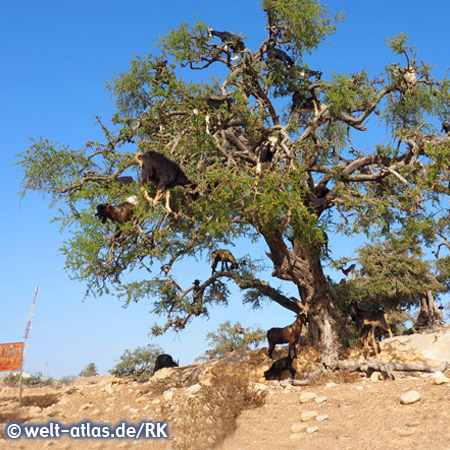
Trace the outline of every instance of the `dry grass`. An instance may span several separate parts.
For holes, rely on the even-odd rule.
[[[59,400],[59,396],[55,394],[47,394],[43,395],[37,395],[24,397],[22,400],[22,406],[37,406],[41,408],[46,408],[58,402]]]
[[[203,388],[193,396],[186,399],[183,404],[178,406],[166,405],[162,407],[162,415],[168,423],[174,448],[182,450],[193,449],[203,450],[212,448],[226,438],[236,427],[236,420],[243,410],[261,407],[265,402],[266,392],[259,391],[251,386],[248,379],[240,377],[220,379],[215,385]],[[183,417],[176,421],[176,417]]]

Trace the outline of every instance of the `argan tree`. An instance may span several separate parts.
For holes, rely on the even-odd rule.
[[[153,53],[133,60],[127,72],[117,75],[108,85],[117,103],[111,126],[100,121],[105,137],[104,142],[88,142],[82,150],[74,150],[41,138],[19,157],[24,173],[23,189],[50,194],[53,203],[60,205],[60,221],[72,234],[63,249],[67,258],[66,267],[74,277],[87,283],[88,293],[99,295],[112,289],[127,302],[153,297],[155,313],[166,318],[165,324],[152,327],[155,334],[171,329],[182,329],[193,317],[207,315],[212,304],[228,302],[228,282],[235,282],[244,292],[244,300],[258,306],[268,299],[294,312],[307,310],[309,340],[321,353],[324,364],[332,366],[338,358],[341,347],[338,335],[340,313],[335,305],[323,268],[329,237],[364,233],[371,237],[398,228],[419,228],[424,221],[432,231],[445,216],[438,203],[448,194],[449,139],[440,134],[440,125],[450,112],[449,80],[436,80],[429,65],[419,60],[417,51],[402,34],[387,40],[395,62],[386,65],[382,74],[371,75],[367,72],[330,74],[327,67],[308,67],[308,58],[334,32],[341,15],[334,16],[319,0],[262,0],[262,13],[266,20],[265,37],[258,47],[247,48],[246,37],[235,31],[229,37],[210,32],[209,25],[198,20],[193,26],[185,23],[160,38]],[[267,246],[267,261],[253,261],[250,255],[240,261],[238,270],[218,271],[197,286],[180,286],[176,268],[184,257],[206,258],[214,248],[229,248],[237,239],[247,239],[249,247],[258,239]],[[140,169],[134,153],[156,150],[178,163],[192,184],[171,190],[170,211],[147,200],[138,180]],[[96,204],[119,203],[132,194],[139,199],[132,219],[120,226],[101,224],[94,215]],[[273,266],[272,278],[292,283],[298,289],[298,298],[290,297],[261,277],[261,267]],[[382,130],[383,135],[372,148],[359,147],[358,136],[370,134],[374,141]],[[125,175],[134,177],[135,184],[123,185],[116,179]],[[147,196],[155,196],[154,185],[145,186]]]
[[[214,359],[225,355],[236,350],[255,350],[260,344],[262,342],[266,340],[266,331],[259,328],[253,329],[251,327],[243,328],[239,322],[232,325],[230,321],[227,321],[219,325],[217,331],[207,333],[206,340],[209,341],[209,347],[210,347],[200,359]]]

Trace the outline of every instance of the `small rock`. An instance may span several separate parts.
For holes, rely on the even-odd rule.
[[[318,432],[319,428],[318,426],[311,426],[306,429],[306,433],[309,434],[313,434],[317,432]]]
[[[372,373],[370,377],[370,380],[374,382],[377,381],[382,381],[383,379],[383,377],[381,373],[376,371]]]
[[[186,389],[186,392],[189,394],[195,394],[201,390],[202,388],[203,387],[199,384],[194,384]]]
[[[442,374],[434,379],[434,384],[439,385],[449,383],[449,378]]]
[[[298,423],[291,426],[291,432],[294,433],[298,433],[305,432],[308,427],[309,426],[305,423]]]
[[[335,382],[329,382],[326,384],[326,388],[331,388],[337,385],[336,384]]]
[[[303,392],[300,396],[300,403],[306,403],[311,401],[317,398],[317,394],[313,392]]]
[[[290,440],[294,442],[300,441],[304,439],[305,434],[303,433],[292,433],[290,436]]]
[[[405,393],[400,396],[400,403],[404,405],[413,404],[419,401],[421,398],[420,394],[416,391],[412,390]]]
[[[324,414],[320,415],[319,414],[316,418],[316,421],[319,422],[323,422],[327,420],[328,420],[328,415]]]
[[[167,391],[163,393],[163,396],[164,400],[169,401],[173,399],[173,395],[174,395],[173,391]]]
[[[308,410],[310,411],[305,411],[301,413],[300,419],[303,423],[304,422],[314,419],[318,416],[318,412],[314,410]]]
[[[326,396],[319,396],[317,397],[316,397],[314,401],[316,402],[314,403],[320,404],[326,402],[328,400]]]

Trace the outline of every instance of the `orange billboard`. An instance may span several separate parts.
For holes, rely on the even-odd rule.
[[[0,344],[0,371],[21,370],[23,347],[23,342],[16,343]]]

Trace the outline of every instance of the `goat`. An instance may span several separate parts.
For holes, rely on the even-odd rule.
[[[295,322],[292,324],[283,328],[277,328],[275,327],[268,330],[267,335],[268,345],[269,343],[268,351],[269,359],[274,359],[272,354],[274,349],[277,344],[289,344],[288,356],[291,356],[291,351],[293,351],[293,358],[296,359],[297,357],[296,345],[299,340],[303,324],[307,321],[306,313],[302,312],[303,313],[298,314]]]
[[[246,332],[245,328],[240,327],[236,326],[235,329],[235,331],[237,334],[241,334],[245,336],[246,334]]]
[[[370,340],[376,356],[378,354],[378,348],[375,337],[375,329],[380,328],[388,333],[390,338],[393,336],[390,327],[387,322],[387,315],[383,310],[371,311],[363,310],[359,308],[356,300],[352,300],[350,304],[350,313],[352,318],[356,324],[359,334],[360,345],[363,344],[367,352],[368,348],[368,340]]]
[[[345,269],[342,265],[340,268],[341,271],[343,272],[347,279],[349,278],[350,274],[354,271],[356,267],[356,263],[353,263],[353,264],[346,268]]]
[[[221,97],[221,98],[210,96],[200,98],[200,100],[206,104],[204,108],[206,127],[206,133],[210,135],[211,134],[209,126],[211,122],[211,118],[209,112],[210,111],[217,111],[224,107],[228,109],[231,108],[233,102],[233,98],[229,97]],[[196,107],[193,111],[193,114],[198,115],[199,111]]]
[[[101,204],[97,205],[95,214],[102,223],[105,224],[107,219],[109,219],[120,224],[123,224],[131,219],[134,209],[137,204],[137,200],[135,196],[130,196],[127,200],[116,205],[106,204]]]
[[[161,153],[154,151],[148,151],[143,154],[138,152],[135,157],[141,167],[141,181],[143,185],[141,189],[143,190],[145,196],[149,202],[156,206],[163,191],[166,191],[166,207],[167,211],[172,212],[170,205],[170,189],[177,186],[184,186],[193,184],[188,179],[179,166],[174,162]],[[150,198],[144,186],[149,183],[156,184],[157,191],[154,199]]]
[[[266,52],[268,57],[272,59],[276,59],[280,61],[285,64],[289,68],[293,66],[294,64],[294,60],[286,53],[282,50],[275,48],[270,47]]]
[[[314,94],[309,96],[307,96],[302,92],[298,90],[295,90],[292,96],[291,115],[295,112],[300,113],[309,113],[314,112],[317,116],[321,109],[319,106],[319,102]]]
[[[224,45],[228,46],[236,53],[242,52],[245,50],[245,46],[241,36],[239,36],[226,31],[222,32],[211,29],[209,29],[209,35],[218,37]]]
[[[238,264],[236,260],[229,250],[217,249],[211,254],[212,262],[212,273],[213,275],[220,260],[221,262],[221,271],[228,270],[238,269]],[[232,264],[229,268],[228,263]]]
[[[167,354],[162,354],[157,356],[154,367],[153,376],[155,372],[163,368],[165,368],[178,367],[179,365],[173,359],[171,355]]]
[[[264,378],[267,380],[272,380],[277,377],[279,382],[281,380],[281,376],[284,371],[289,370],[292,376],[292,379],[295,379],[296,371],[293,367],[293,359],[289,356],[276,360],[268,370],[264,372]]]
[[[271,141],[260,148],[257,153],[258,159],[256,168],[256,172],[258,175],[260,174],[269,167],[271,163],[276,152],[275,148],[273,146]]]
[[[446,120],[442,123],[442,127],[441,131],[445,132],[445,134],[448,134],[450,131],[450,122],[447,120]]]

